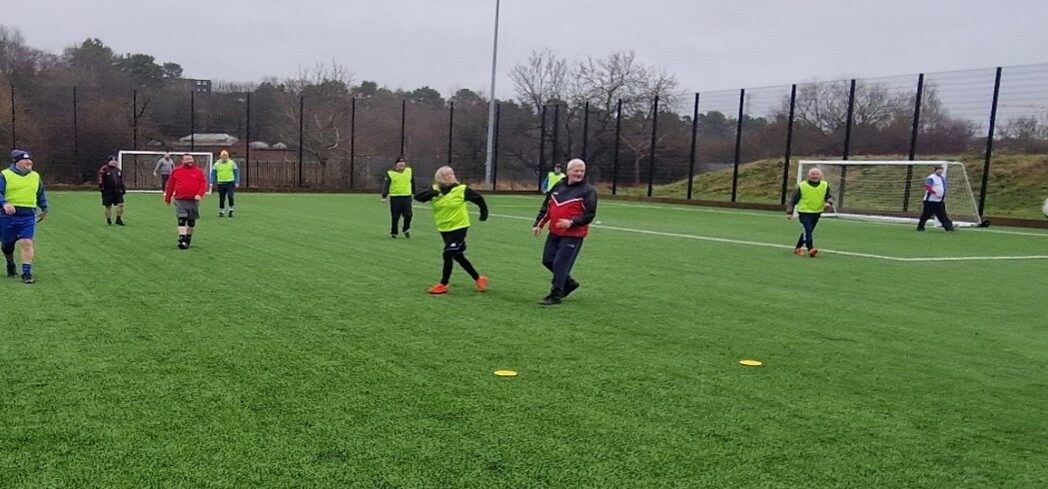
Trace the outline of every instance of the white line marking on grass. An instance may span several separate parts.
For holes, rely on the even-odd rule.
[[[965,261],[1012,260],[1031,260],[1048,259],[1048,255],[1010,256],[978,256],[956,257],[897,257],[874,254],[819,248],[820,253],[827,253],[848,256],[902,262],[932,262]],[[697,235],[656,231],[612,226],[591,224],[592,228],[604,229],[624,232],[669,237],[673,237],[723,243],[734,244],[792,250],[792,246],[776,243],[772,243]],[[492,213],[490,216],[520,220],[533,221],[533,218]]]

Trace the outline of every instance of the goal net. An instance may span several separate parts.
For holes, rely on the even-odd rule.
[[[798,167],[797,184],[807,178],[807,172],[815,166],[821,169],[823,178],[829,185],[834,204],[834,210],[823,215],[830,216],[900,222],[916,222],[922,213],[925,179],[940,165],[946,166],[943,175],[947,182],[946,207],[951,220],[958,226],[979,226],[982,221],[966,170],[962,163],[953,161],[902,161],[846,160],[840,161],[802,160]]]
[[[120,150],[118,154],[118,166],[122,169],[127,190],[131,192],[163,192],[162,181],[159,171],[155,176],[153,172],[158,161],[167,153],[162,151]],[[206,152],[190,152],[170,151],[171,157],[176,166],[180,163],[182,156],[186,154],[192,155],[197,165],[204,171],[206,176],[210,174],[214,158],[212,153]],[[211,190],[209,185],[209,194]]]

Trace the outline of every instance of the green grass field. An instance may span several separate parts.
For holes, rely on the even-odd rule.
[[[125,229],[105,226],[95,193],[52,193],[52,215],[38,229],[37,285],[4,279],[0,336],[0,487],[1046,487],[1048,478],[1048,259],[976,260],[970,257],[1048,256],[1048,232],[995,228],[917,234],[911,227],[824,219],[816,236],[823,255],[813,260],[791,254],[800,226],[772,213],[603,201],[575,272],[583,287],[558,308],[539,307],[550,277],[539,263],[542,241],[529,235],[538,197],[490,197],[492,218],[471,228],[468,256],[492,280],[488,293],[475,293],[466,275],[456,268],[450,295],[431,297],[423,292],[439,278],[441,244],[428,209],[418,208],[412,240],[389,240],[387,208],[375,196],[240,194],[236,219],[215,218],[216,197],[208,197],[192,250],[176,250],[173,212],[155,195],[130,195]],[[499,367],[519,370],[515,380],[491,375]],[[765,367],[740,367],[742,358],[762,359]],[[970,258],[930,262],[921,258]]]

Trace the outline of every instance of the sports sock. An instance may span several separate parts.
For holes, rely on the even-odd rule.
[[[22,270],[23,274],[31,274],[32,272],[32,265],[30,264],[23,264],[22,266]]]

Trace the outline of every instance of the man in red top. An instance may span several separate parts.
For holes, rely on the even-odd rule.
[[[554,274],[550,294],[539,302],[543,305],[553,305],[560,304],[564,298],[578,288],[580,284],[569,276],[587,234],[589,224],[594,220],[597,206],[597,195],[595,189],[584,181],[586,169],[585,163],[580,159],[573,159],[567,163],[566,177],[550,189],[536,219],[533,230],[535,236],[539,236],[544,225],[549,222],[550,228],[543,252],[543,265]]]
[[[196,221],[199,217],[199,202],[207,191],[208,186],[207,179],[202,170],[196,166],[192,156],[187,154],[182,156],[182,164],[173,170],[167,183],[164,194],[164,200],[167,205],[171,204],[172,197],[175,199],[179,238],[177,245],[179,249],[189,249]]]

